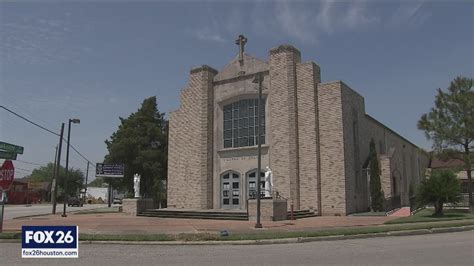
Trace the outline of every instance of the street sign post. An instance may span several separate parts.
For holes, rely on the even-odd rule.
[[[124,176],[124,171],[125,167],[124,164],[111,164],[97,163],[96,166],[96,177],[100,177],[119,178],[123,178]]]
[[[14,168],[13,163],[9,160],[5,160],[1,168],[0,169],[0,233],[2,232],[3,228],[3,227],[4,206],[5,202],[4,191],[8,190],[10,187],[13,181],[14,177]]]
[[[4,200],[5,202],[4,196],[4,192],[1,188],[0,191],[0,233],[2,233],[3,228],[3,224],[4,208],[4,203],[5,205]]]
[[[1,168],[0,169],[0,189],[4,190],[8,190],[10,187],[13,181],[14,177],[14,166],[11,160],[5,160]]]
[[[4,151],[12,153],[21,154],[23,154],[24,150],[24,147],[4,142],[0,142],[0,151]]]

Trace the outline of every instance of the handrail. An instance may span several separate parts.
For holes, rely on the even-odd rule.
[[[288,201],[288,198],[283,197],[277,190],[272,190],[274,191],[271,191],[272,196],[270,197],[273,199],[282,199]],[[249,197],[249,199],[256,199],[257,197],[257,191],[252,191],[252,192]],[[262,189],[261,192],[263,195],[262,194],[260,198],[265,198],[264,193],[269,190]]]

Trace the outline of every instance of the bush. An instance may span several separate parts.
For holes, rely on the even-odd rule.
[[[431,174],[430,178],[423,181],[419,187],[417,194],[417,200],[419,201],[420,205],[433,204],[435,209],[433,216],[439,217],[443,216],[443,203],[458,203],[461,199],[461,192],[460,183],[453,171],[447,170],[435,170]]]

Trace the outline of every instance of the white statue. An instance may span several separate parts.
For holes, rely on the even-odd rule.
[[[273,175],[271,169],[267,166],[265,170],[265,197],[272,197],[273,178]]]
[[[134,196],[135,198],[139,198],[140,196],[140,178],[141,178],[139,174],[137,172],[134,176],[134,191],[135,195]]]

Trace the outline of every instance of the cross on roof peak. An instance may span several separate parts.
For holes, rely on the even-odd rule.
[[[239,47],[239,60],[242,64],[243,61],[244,47],[247,42],[247,38],[243,35],[239,35],[237,39],[235,41],[236,45],[240,46]]]

